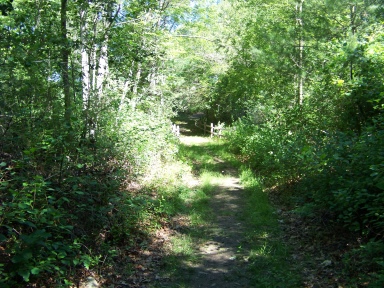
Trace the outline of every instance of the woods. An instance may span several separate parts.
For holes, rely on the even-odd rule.
[[[101,232],[108,241],[122,242],[134,225],[133,216],[120,222],[117,211],[131,209],[122,197],[122,187],[155,163],[172,155],[175,141],[169,128],[172,111],[169,97],[163,96],[159,88],[164,77],[161,73],[163,48],[159,39],[170,15],[165,15],[166,2],[116,1],[63,1],[2,1],[1,30],[1,88],[0,114],[1,142],[1,204],[0,227],[1,253],[0,268],[2,285],[13,287],[48,277],[48,285],[64,285],[77,274],[76,267],[90,267],[107,248],[92,244]]]
[[[384,79],[384,7],[381,0],[334,1],[322,0],[179,1],[169,0],[134,1],[0,0],[0,284],[6,287],[24,287],[28,283],[50,287],[70,286],[92,267],[97,267],[103,259],[119,259],[118,247],[135,247],[132,239],[147,231],[143,223],[160,221],[167,213],[157,212],[161,203],[153,186],[136,194],[133,188],[178,157],[179,140],[172,132],[171,126],[177,114],[202,112],[207,122],[222,123],[228,147],[261,182],[266,191],[274,190],[294,214],[317,223],[351,235],[351,248],[343,248],[345,272],[352,286],[380,287],[384,281],[384,151],[383,117]]]

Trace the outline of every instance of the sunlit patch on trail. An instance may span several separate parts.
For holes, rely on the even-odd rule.
[[[187,137],[181,136],[180,138],[180,142],[185,145],[191,146],[192,145],[198,145],[200,144],[212,142],[212,139],[208,137],[192,136]]]

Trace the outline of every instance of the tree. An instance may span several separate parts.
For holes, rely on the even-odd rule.
[[[228,1],[195,1],[192,7],[187,5],[181,16],[171,16],[179,22],[172,23],[172,28],[167,35],[167,42],[165,43],[167,50],[165,66],[169,84],[165,87],[167,95],[174,95],[174,107],[176,110],[201,111],[214,111],[217,107],[212,98],[212,89],[217,81],[219,75],[225,71],[227,64],[225,60],[224,53],[220,51],[220,47],[224,42],[223,36],[226,18],[225,14],[228,8]],[[175,11],[179,14],[179,9]]]
[[[61,0],[61,30],[62,46],[61,50],[62,60],[62,77],[63,81],[64,101],[65,112],[64,113],[64,118],[67,126],[71,127],[71,110],[72,106],[71,102],[70,87],[68,67],[70,50],[69,52],[67,33],[67,0]]]

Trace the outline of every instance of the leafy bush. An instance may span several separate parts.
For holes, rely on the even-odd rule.
[[[122,120],[117,131],[112,134],[115,140],[116,148],[119,154],[119,158],[128,165],[133,174],[142,174],[150,167],[158,164],[168,159],[172,158],[177,151],[176,139],[171,132],[171,123],[167,115],[160,111],[153,111],[127,110],[122,115]]]
[[[25,286],[25,282],[37,282],[44,278],[47,284],[57,286],[69,284],[75,270],[82,267],[88,268],[97,262],[97,255],[92,255],[91,250],[86,248],[94,241],[93,236],[108,223],[107,214],[110,210],[109,200],[114,193],[118,192],[120,177],[116,168],[112,169],[109,162],[114,153],[108,146],[99,145],[98,156],[93,149],[84,146],[75,150],[60,136],[55,136],[51,133],[44,136],[41,142],[33,144],[29,149],[22,151],[22,159],[10,159],[0,163],[0,200],[1,204],[0,213],[0,270],[2,275],[0,283],[9,287]]]
[[[339,221],[353,230],[372,237],[376,237],[383,234],[384,230],[384,226],[383,222],[384,214],[383,206],[384,202],[384,156],[382,148],[384,144],[384,132],[378,127],[382,125],[381,120],[374,126],[366,127],[361,135],[352,137],[344,133],[339,133],[330,139],[328,143],[323,149],[319,150],[314,158],[314,162],[301,185],[307,189],[309,188],[311,196],[318,206],[337,216]]]
[[[382,287],[384,283],[384,244],[379,241],[374,241],[372,240],[362,245],[358,248],[352,250],[344,255],[343,260],[344,267],[343,271],[347,279],[350,279],[350,284],[355,284],[357,276],[368,280],[366,281],[370,283],[368,287]]]
[[[384,191],[384,155],[382,147],[384,147],[383,116],[372,120],[375,124],[366,126],[359,135],[349,132],[319,132],[309,125],[299,129],[292,127],[288,129],[286,125],[276,126],[273,120],[259,124],[253,124],[251,119],[243,119],[235,122],[229,136],[230,145],[234,151],[240,153],[245,162],[264,180],[264,184],[286,183],[293,180],[299,184],[296,188],[300,193],[299,197],[306,202],[314,203],[310,206],[319,212],[335,217],[338,221],[352,230],[373,237],[382,236],[384,231]],[[295,111],[290,111],[285,117],[295,117]]]
[[[290,181],[299,177],[303,169],[311,159],[312,150],[316,147],[311,146],[304,132],[292,130],[286,125],[281,125],[281,120],[272,114],[270,120],[266,121],[262,123],[254,124],[254,119],[250,118],[243,118],[236,121],[233,125],[228,137],[232,151],[241,155],[244,161],[263,179],[269,183],[284,182]],[[287,113],[295,114],[297,111],[287,111]]]
[[[19,170],[27,167],[26,163],[18,161],[15,168],[10,167],[2,170],[0,176],[2,180],[0,193],[2,205],[0,216],[0,227],[1,255],[1,271],[2,277],[0,283],[13,287],[17,285],[19,278],[26,282],[40,274],[48,274],[56,275],[59,282],[64,278],[69,268],[83,263],[80,243],[74,237],[74,228],[73,223],[77,219],[76,214],[68,213],[67,207],[72,197],[63,193],[50,182],[46,181],[42,176],[36,175],[27,180]]]

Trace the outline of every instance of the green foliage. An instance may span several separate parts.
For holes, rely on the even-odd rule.
[[[1,6],[0,81],[0,268],[4,285],[23,286],[29,281],[46,286],[68,285],[76,269],[91,269],[111,244],[130,243],[130,235],[150,220],[160,215],[172,215],[181,201],[176,195],[184,190],[161,191],[159,198],[127,195],[121,191],[139,176],[147,177],[175,154],[177,141],[170,131],[171,111],[206,109],[208,117],[228,121],[237,120],[228,135],[233,150],[240,154],[243,162],[257,172],[264,182],[272,185],[287,182],[300,184],[294,188],[301,193],[301,200],[316,213],[324,213],[368,238],[382,239],[383,233],[383,102],[384,90],[383,7],[379,0],[358,1],[354,10],[349,1],[305,1],[302,12],[298,12],[295,1],[197,1],[192,8],[187,0],[162,6],[155,1],[69,1],[65,11],[58,1],[13,1],[11,5]],[[298,97],[302,89],[303,103],[299,105]],[[205,168],[211,168],[216,164],[210,161]],[[198,193],[204,199],[204,191]]]
[[[383,189],[382,185],[383,181],[383,165],[384,161],[382,153],[383,141],[383,133],[381,130],[382,123],[378,119],[375,126],[371,126],[363,130],[361,135],[353,137],[343,133],[339,133],[333,137],[331,141],[316,153],[313,158],[316,162],[307,167],[305,177],[300,185],[305,189],[310,188],[312,192],[310,194],[313,199],[321,209],[328,210],[331,214],[335,214],[342,223],[352,229],[370,237],[375,237],[384,233],[383,219]]]
[[[166,73],[168,81],[163,87],[165,93],[173,98],[174,110],[179,111],[198,112],[217,109],[216,103],[212,101],[212,91],[218,77],[226,68],[227,64],[224,60],[224,55],[218,48],[219,44],[222,40],[223,33],[226,29],[225,19],[226,17],[227,1],[221,1],[203,0],[194,2],[193,7],[183,2],[177,6],[182,5],[186,6],[182,14],[184,21],[177,22],[173,23],[173,27],[168,34],[169,39],[164,42],[166,60]]]
[[[369,282],[369,287],[381,287],[384,282],[384,271],[383,267],[384,255],[383,253],[384,245],[381,241],[369,241],[369,242],[361,246],[357,249],[355,249],[348,253],[344,256],[343,263],[345,266],[344,271],[345,275],[349,280],[350,284],[353,284],[357,281],[356,277],[361,277],[365,280]],[[370,271],[376,271],[372,273],[371,277],[367,277],[367,273],[370,273]]]
[[[301,173],[300,169],[306,161],[309,161],[308,157],[312,152],[313,147],[306,143],[303,133],[295,133],[286,126],[281,124],[283,120],[278,116],[275,111],[266,112],[274,119],[263,123],[256,123],[261,119],[259,114],[250,115],[248,118],[242,118],[232,124],[232,128],[228,136],[230,147],[233,151],[240,154],[243,162],[247,164],[251,168],[265,181],[269,183],[279,183],[292,180]],[[298,111],[286,111],[286,116],[291,115],[295,115]]]
[[[132,245],[132,235],[142,228],[144,215],[159,205],[147,197],[133,197],[122,192],[127,184],[174,155],[176,139],[170,132],[171,103],[159,89],[159,45],[160,27],[156,25],[161,9],[154,1],[133,1],[119,4],[115,1],[69,2],[65,11],[59,2],[43,1],[36,3],[25,1],[13,1],[13,11],[0,16],[1,34],[5,40],[0,43],[1,70],[0,75],[0,286],[21,287],[28,285],[56,287],[73,285],[82,270],[92,270],[110,255],[114,245]],[[69,53],[67,66],[62,62],[64,49]],[[68,68],[69,74],[66,80],[62,68]],[[63,36],[63,16],[67,21]],[[70,111],[71,119],[64,119]],[[66,102],[69,95],[70,103]]]
[[[0,174],[1,183],[0,198],[3,204],[0,213],[2,257],[2,281],[13,287],[17,286],[21,279],[26,282],[35,281],[48,275],[55,275],[56,286],[68,280],[69,272],[75,268],[83,266],[88,269],[98,261],[82,247],[89,240],[87,235],[81,231],[90,231],[101,227],[93,223],[100,220],[99,225],[103,225],[107,220],[104,215],[97,220],[97,216],[107,212],[105,208],[109,193],[116,189],[116,180],[101,177],[102,169],[107,169],[104,162],[102,168],[92,154],[84,154],[85,150],[78,149],[76,154],[70,154],[60,136],[57,138],[46,135],[44,140],[28,149],[23,151],[23,159],[7,162],[2,162]],[[103,179],[103,185],[97,184]],[[68,153],[66,158],[62,153]]]
[[[382,220],[383,210],[382,169],[383,163],[382,150],[383,144],[382,121],[380,117],[371,119],[375,124],[363,129],[360,135],[340,132],[332,134],[324,132],[312,133],[308,130],[302,130],[295,132],[276,126],[269,122],[261,124],[253,124],[251,119],[241,119],[234,123],[229,138],[232,149],[242,155],[243,161],[264,179],[265,183],[272,185],[300,180],[297,189],[302,192],[301,198],[316,202],[316,209],[336,216],[340,222],[352,229],[369,236],[382,235],[383,231]]]
[[[120,154],[121,160],[126,162],[126,165],[131,166],[131,172],[137,174],[143,174],[152,165],[156,165],[167,160],[170,160],[177,151],[176,139],[172,134],[170,119],[160,111],[153,110],[146,112],[139,110],[131,110],[125,111],[122,117],[124,117],[117,132],[111,135],[116,139],[115,145]],[[149,108],[154,104],[146,102]]]

